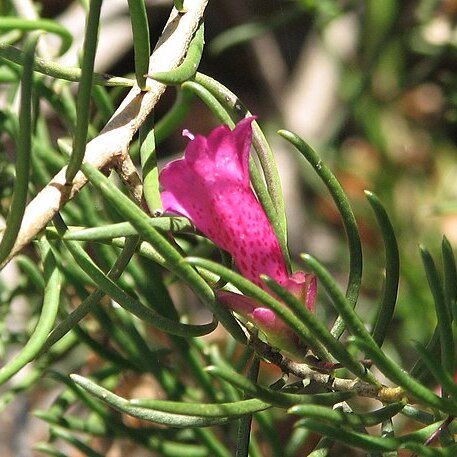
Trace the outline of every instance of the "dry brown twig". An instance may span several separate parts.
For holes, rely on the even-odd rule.
[[[134,86],[124,99],[119,107],[96,138],[89,142],[86,147],[85,161],[100,170],[109,170],[113,167],[119,165],[127,157],[129,145],[133,137],[148,115],[152,111],[165,90],[166,86],[153,80],[147,79],[148,91],[142,92],[138,86]],[[0,266],[0,270],[46,226],[63,206],[87,183],[87,179],[81,171],[77,174],[71,185],[65,185],[65,175],[66,167],[59,171],[48,184],[27,206],[19,233],[15,245],[6,260]],[[186,14],[179,14],[174,8],[150,58],[149,73],[172,70],[180,64],[185,56],[190,41],[204,13],[208,0],[194,0],[188,2]]]

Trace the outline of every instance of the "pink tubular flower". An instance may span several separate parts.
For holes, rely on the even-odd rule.
[[[231,254],[240,273],[257,285],[271,293],[260,278],[261,274],[268,275],[304,302],[309,309],[313,311],[316,292],[316,284],[314,276],[298,272],[289,276],[285,259],[271,224],[251,187],[248,166],[252,136],[251,117],[240,121],[232,131],[225,125],[216,128],[206,137],[200,135],[194,136],[188,135],[191,139],[183,158],[169,163],[160,173],[160,182],[164,189],[161,195],[164,210],[185,216],[192,220],[195,226],[218,246]],[[270,343],[274,346],[295,354],[299,348],[298,338],[273,312],[249,297],[225,291],[218,291],[218,297],[222,302],[254,324],[265,333]]]

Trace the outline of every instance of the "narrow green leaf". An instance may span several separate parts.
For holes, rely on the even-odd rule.
[[[0,22],[0,31],[5,31],[17,29],[23,31],[44,31],[58,35],[62,39],[62,44],[60,50],[61,55],[68,51],[72,43],[73,38],[70,32],[62,25],[54,21],[47,19],[35,19],[31,20],[15,17],[9,17],[3,16]]]
[[[89,121],[95,56],[97,47],[100,15],[102,0],[91,0],[88,15],[85,32],[83,51],[81,75],[76,102],[77,117],[75,131],[73,135],[72,150],[65,176],[67,183],[71,183],[80,167],[84,157],[86,146]]]
[[[210,364],[227,369],[231,371],[233,370],[233,366],[228,359],[227,359],[222,355],[220,350],[218,346],[213,345],[209,347],[204,348],[204,347],[199,340],[199,350],[201,351],[205,350],[208,354]],[[232,384],[223,381],[216,384],[213,378],[209,373],[206,365],[204,369],[206,373],[210,376],[212,384],[219,385],[219,390],[222,394],[222,398],[226,401],[239,401],[245,398]]]
[[[364,340],[369,346],[373,347],[373,350],[377,350],[378,346],[370,334],[365,327],[364,323],[356,313],[348,300],[340,290],[334,279],[325,267],[313,257],[307,254],[302,254],[301,257],[305,263],[315,274],[324,287],[331,300],[333,305],[340,316],[351,333]]]
[[[17,72],[12,69],[5,66],[0,68],[0,81],[4,84],[16,83],[18,79],[18,77]],[[0,51],[1,49],[2,44],[0,42]],[[1,53],[0,56],[1,58]]]
[[[272,404],[256,399],[250,399],[226,403],[191,403],[170,401],[147,399],[133,399],[128,402],[132,406],[164,412],[184,415],[213,418],[238,417],[246,414],[250,414],[270,408]]]
[[[34,449],[39,452],[48,455],[55,457],[68,457],[68,455],[63,453],[55,447],[50,444],[46,443],[38,443],[38,444],[34,446]]]
[[[100,417],[112,433],[116,433],[122,436],[127,436],[140,443],[149,449],[159,452],[165,456],[174,457],[180,457],[184,455],[191,457],[207,457],[208,453],[204,446],[166,440],[155,432],[148,434],[148,430],[143,428],[129,427],[124,424],[118,414],[114,414],[109,411],[84,390],[78,387],[68,376],[64,376],[55,372],[50,373],[69,388],[60,397],[63,401],[63,407],[59,404],[54,403],[48,412],[65,415],[69,405],[75,404],[76,399],[80,399],[89,409]],[[103,379],[110,375],[110,371],[104,376],[98,376],[98,379]]]
[[[268,443],[271,450],[271,455],[278,455],[285,456],[285,444],[283,436],[281,434],[281,429],[277,426],[278,424],[274,409],[271,411],[267,411],[256,414],[254,418],[255,422],[259,430],[259,434],[257,433],[251,434],[251,444],[257,444],[252,439],[259,435],[268,437]],[[258,457],[262,457],[262,452],[256,449],[257,450],[256,454]],[[287,444],[291,438],[287,437]],[[262,445],[261,441],[259,444]]]
[[[294,427],[286,443],[284,443],[283,450],[284,457],[298,457],[301,450],[305,444],[310,435],[310,431],[304,428]]]
[[[381,427],[381,437],[385,437],[390,438],[395,436],[395,426],[394,426],[392,418],[389,418],[382,422]],[[398,454],[398,450],[393,450],[386,453],[383,453],[381,457],[398,457],[399,453]]]
[[[15,260],[18,266],[24,273],[33,283],[39,290],[44,289],[45,285],[44,279],[42,273],[34,260],[24,255],[18,255]]]
[[[195,81],[185,81],[181,86],[182,89],[190,92],[197,96],[204,102],[217,118],[219,122],[228,125],[232,130],[235,124],[231,117],[222,105],[213,95],[213,94],[202,85]]]
[[[102,359],[112,364],[120,370],[132,370],[136,371],[140,370],[144,372],[144,368],[143,364],[138,363],[138,360],[132,360],[131,357],[127,358],[121,355],[116,348],[112,348],[108,345],[93,338],[82,326],[77,324],[73,328],[73,334],[77,337],[79,342],[85,345]]]
[[[442,423],[442,421],[433,424],[427,427],[422,428],[420,431],[394,438],[373,436],[353,431],[327,423],[323,423],[313,419],[302,420],[300,425],[310,430],[347,445],[363,449],[369,451],[389,451],[398,449],[404,444],[412,441],[416,441],[420,449],[427,448],[419,442],[424,441],[432,433],[437,430]]]
[[[74,432],[83,433],[98,436],[104,436],[110,433],[105,424],[97,416],[91,416],[88,418],[83,418],[69,414],[61,415],[42,410],[33,411],[34,416],[52,425],[56,425],[60,427],[65,428]]]
[[[114,427],[111,427],[115,421],[114,417],[111,417],[105,421],[101,421],[95,417],[90,415],[89,420],[69,415],[67,412],[64,416],[60,416],[43,411],[33,412],[39,418],[51,424],[79,433],[89,433],[96,436],[109,436],[110,438],[127,437],[148,449],[159,453],[165,457],[181,457],[184,455],[187,457],[208,457],[208,452],[205,446],[167,440],[153,432],[151,434],[151,429],[145,427],[135,428],[125,426],[122,422],[118,421]],[[47,452],[47,448],[43,448],[44,444],[40,444],[35,447],[39,451],[53,455],[67,457],[69,456],[65,454],[55,454]]]
[[[250,447],[251,439],[252,413],[240,418],[237,434],[236,443],[235,457],[248,457]],[[247,374],[247,379],[252,382],[256,383],[258,378],[260,365],[260,359],[255,355]],[[244,397],[247,398],[250,396],[245,393]]]
[[[206,369],[210,374],[223,379],[238,388],[254,397],[269,403],[274,406],[286,408],[299,404],[334,405],[334,404],[348,399],[353,396],[353,392],[345,392],[313,394],[294,394],[277,391],[252,382],[242,375],[230,369],[217,366],[210,366]]]
[[[435,416],[433,414],[426,412],[411,405],[406,405],[400,413],[418,422],[428,425],[432,424],[435,420]]]
[[[365,195],[375,214],[383,236],[386,261],[386,273],[383,296],[380,304],[375,323],[373,327],[373,337],[377,344],[381,346],[386,336],[387,331],[391,323],[397,298],[400,269],[400,263],[398,246],[394,230],[384,207],[375,194],[365,190]]]
[[[403,369],[390,359],[383,354],[379,348],[375,348],[359,338],[354,338],[354,344],[360,349],[364,351],[377,367],[386,377],[399,386],[403,388],[408,396],[429,406],[438,409],[451,415],[456,415],[457,411],[457,407],[449,401],[439,397],[430,390],[408,374]]]
[[[286,130],[281,130],[277,133],[291,143],[304,157],[309,162],[328,189],[341,215],[348,239],[350,260],[348,284],[346,291],[346,297],[352,308],[356,305],[360,289],[362,274],[362,252],[361,243],[356,220],[347,197],[338,181],[332,172],[323,162],[319,155],[306,143],[298,136],[293,133]],[[343,320],[339,317],[332,330],[332,334],[339,338],[342,334],[344,330],[344,325]]]
[[[422,457],[454,457],[457,452],[457,445],[450,446],[445,448],[440,448],[427,446],[420,443],[414,442],[407,442],[401,447],[413,451],[415,455],[419,455]]]
[[[191,79],[197,71],[202,56],[204,45],[204,23],[201,22],[190,44],[184,61],[176,68],[167,72],[158,72],[147,75],[150,78],[156,80],[164,84],[171,85],[179,85]]]
[[[419,246],[422,259],[427,276],[428,283],[433,295],[434,300],[440,338],[441,358],[441,363],[444,369],[450,373],[454,373],[455,365],[454,367],[455,358],[454,341],[451,317],[451,313],[447,305],[443,288],[434,262],[429,252],[423,246]]]
[[[43,304],[39,318],[34,331],[25,345],[19,353],[5,365],[0,370],[0,386],[8,380],[35,358],[43,346],[54,324],[57,314],[60,299],[61,281],[59,270],[57,268],[54,257],[46,240],[42,239],[40,242],[40,248],[44,266],[44,272],[45,284]]]
[[[130,362],[142,371],[148,371],[153,373],[160,381],[163,370],[158,361],[160,357],[160,352],[168,352],[167,350],[163,351],[152,351],[148,344],[138,331],[133,322],[133,317],[129,312],[122,308],[115,308],[109,311],[100,305],[94,308],[93,313],[98,321],[100,326],[113,342],[115,346],[121,348],[122,352]]]
[[[440,386],[444,389],[446,393],[450,395],[457,408],[457,386],[454,379],[453,372],[449,373],[439,362],[427,349],[426,347],[419,342],[413,342],[414,346],[416,350],[420,355],[424,361],[430,371]]]
[[[74,82],[79,82],[81,78],[81,69],[78,67],[68,67],[55,62],[39,58],[34,58],[33,67],[33,71],[58,79],[61,79]],[[112,75],[97,73],[93,73],[93,83],[98,85],[115,86],[124,86],[126,87],[133,86],[134,80],[126,78],[112,76]],[[5,43],[0,43],[0,58],[7,60],[21,66],[24,66],[24,52],[12,46]]]
[[[136,228],[129,222],[120,222],[122,223],[104,225],[99,227],[95,227],[83,229],[75,228],[70,227],[69,231],[64,234],[63,239],[67,240],[84,241],[97,241],[115,238],[120,238],[127,237],[139,234]],[[196,229],[189,219],[177,216],[165,217],[166,216],[149,218],[145,215],[146,221],[153,227],[164,232],[179,233],[196,233]],[[56,238],[57,236],[55,229],[49,227],[45,233],[52,238]]]
[[[39,33],[35,33],[26,39],[24,47],[24,64],[21,81],[21,90],[19,118],[19,133],[16,138],[17,150],[16,159],[14,191],[10,207],[6,221],[6,227],[3,233],[0,244],[0,265],[7,258],[13,247],[19,232],[26,206],[30,171],[33,127],[32,126],[32,99],[33,77],[32,65],[36,47],[39,37]],[[5,20],[10,18],[2,18],[0,25]]]
[[[162,204],[160,196],[159,183],[159,175],[157,163],[157,154],[155,140],[154,118],[152,112],[141,126],[139,131],[140,151],[141,164],[143,181],[143,194],[147,205],[151,213],[162,208]]]
[[[100,386],[88,379],[78,375],[74,374],[69,376],[75,383],[89,393],[110,406],[115,409],[129,415],[143,420],[169,426],[182,428],[195,427],[202,427],[222,424],[228,422],[230,418],[212,418],[177,414],[162,412],[136,406],[132,406],[129,400],[123,398]]]
[[[442,244],[443,267],[444,273],[444,289],[446,302],[454,321],[457,321],[457,272],[455,258],[451,244],[446,237],[443,237]]]
[[[136,79],[138,86],[144,90],[146,78],[145,76],[148,71],[149,65],[149,58],[151,51],[149,32],[149,26],[145,3],[144,0],[128,0],[128,4],[132,28]]]
[[[307,456],[310,457],[328,457],[331,450],[335,443],[334,441],[329,438],[325,437],[324,437],[319,440],[319,441],[317,445],[313,451]],[[311,430],[308,431],[311,432]]]
[[[430,379],[430,374],[425,365],[423,359],[419,357],[416,361],[413,366],[409,371],[409,375],[415,378],[422,382],[426,382],[427,379]],[[440,359],[440,345],[439,330],[438,326],[436,326],[432,336],[427,344],[427,348],[428,352],[433,353],[436,358]]]
[[[219,435],[206,428],[195,428],[194,431],[195,436],[198,441],[206,446],[207,450],[207,455],[211,455],[211,457],[230,457],[233,455],[231,453],[224,444],[221,440]],[[183,453],[187,456],[187,450]],[[182,457],[182,454],[176,457]]]
[[[95,113],[94,117],[93,124],[97,129],[106,124],[112,116],[115,109],[111,93],[106,88],[95,84],[95,73],[93,73],[92,88],[92,94],[94,102],[95,109]]]
[[[68,443],[83,453],[86,457],[103,457],[103,455],[95,450],[72,434],[65,430],[59,427],[51,427],[51,433],[54,437],[59,438]]]
[[[67,357],[71,350],[79,343],[73,335],[70,335],[65,338],[50,351],[40,359],[39,363],[35,363],[28,366],[28,369],[23,371],[14,381],[14,387],[3,393],[0,397],[0,411],[5,411],[7,406],[19,396],[30,389],[43,378],[50,366],[54,364],[57,360],[61,360],[63,357]]]
[[[289,413],[330,422],[335,423],[335,425],[355,427],[363,426],[368,427],[377,425],[401,412],[405,405],[403,402],[397,402],[372,412],[363,414],[345,413],[340,409],[329,409],[331,408],[315,405],[297,405],[289,409]],[[295,425],[300,427],[300,422]]]

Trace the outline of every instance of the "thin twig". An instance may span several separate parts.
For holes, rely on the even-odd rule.
[[[142,92],[136,85],[132,88],[117,110],[97,137],[87,144],[85,156],[85,161],[99,169],[109,170],[116,164],[125,159],[129,144],[142,123],[153,109],[167,87],[153,80],[147,80],[148,91]],[[14,246],[7,259],[0,266],[0,270],[49,223],[57,212],[87,183],[87,179],[83,173],[79,172],[71,185],[65,185],[65,166],[34,199],[27,206],[18,237]],[[188,11],[184,14],[179,14],[174,8],[161,36],[151,56],[148,73],[152,73],[172,70],[180,64],[184,57],[193,34],[197,27],[209,0],[195,0],[188,3]]]
[[[373,398],[383,402],[391,403],[404,400],[407,396],[403,389],[399,387],[392,387],[384,386],[378,387],[357,379],[337,378],[327,373],[323,373],[318,371],[308,364],[295,362],[283,356],[281,353],[273,351],[270,346],[257,339],[251,338],[250,343],[257,353],[263,358],[280,368],[283,372],[292,374],[299,378],[313,381],[326,387],[327,389],[335,391],[350,391],[355,392],[358,396]]]

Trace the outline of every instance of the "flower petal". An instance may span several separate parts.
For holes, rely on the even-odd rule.
[[[168,192],[161,192],[161,198],[164,212],[168,212],[178,214],[182,216],[186,217],[190,219],[191,218],[184,207],[177,201],[172,193]]]
[[[206,138],[198,134],[188,145],[184,158],[173,162],[164,168],[160,176],[160,181],[165,190],[165,199],[174,204],[168,209],[187,215],[193,222],[197,228],[223,249],[231,254],[240,272],[259,286],[264,287],[258,275],[266,274],[280,282],[286,281],[288,276],[286,264],[278,240],[266,215],[250,186],[248,167],[250,146],[252,137],[251,118],[245,118],[232,132],[225,126],[218,127]]]
[[[305,304],[310,311],[314,311],[315,303],[317,292],[317,284],[316,277],[312,274],[308,274],[301,272],[294,272],[284,283],[280,284],[287,289],[296,297]]]

